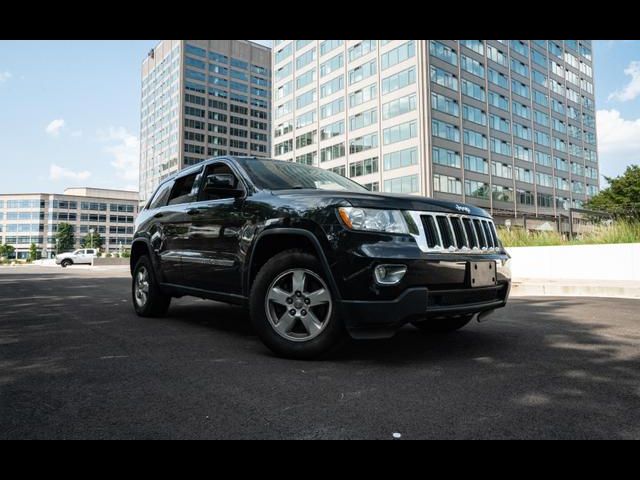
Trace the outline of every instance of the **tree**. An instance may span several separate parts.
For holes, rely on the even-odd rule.
[[[100,249],[104,244],[104,240],[99,233],[95,232],[93,234],[91,233],[87,234],[81,241],[82,248],[91,248]]]
[[[0,244],[0,257],[8,258],[12,256],[14,254],[15,250],[16,249],[12,246],[7,244],[4,245]]]
[[[56,237],[57,245],[57,253],[67,252],[73,250],[75,246],[75,238],[73,228],[70,224],[65,223],[61,223],[58,225],[58,229]]]
[[[37,247],[35,243],[31,243],[30,247],[29,256],[29,260],[33,262],[34,261],[38,260],[39,254]]]
[[[632,165],[627,167],[624,174],[615,178],[605,177],[609,185],[595,196],[588,202],[587,207],[594,210],[604,211],[612,214],[617,218],[632,220],[640,220],[640,165]]]

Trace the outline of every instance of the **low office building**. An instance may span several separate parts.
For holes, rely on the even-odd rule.
[[[42,258],[51,258],[57,253],[56,236],[60,223],[69,223],[73,228],[76,248],[80,248],[82,240],[92,229],[104,239],[103,251],[113,253],[126,248],[131,244],[134,230],[134,223],[138,210],[139,201],[137,192],[91,188],[69,188],[62,194],[0,194],[0,243],[13,246],[16,251],[16,258],[23,259],[28,257],[31,244],[35,244]]]

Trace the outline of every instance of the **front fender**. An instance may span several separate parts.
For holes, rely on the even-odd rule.
[[[257,249],[264,238],[274,235],[295,235],[303,237],[309,241],[313,247],[332,291],[337,300],[342,300],[330,266],[330,264],[324,249],[316,235],[306,229],[287,227],[279,227],[264,230],[257,235],[253,242],[249,252],[247,266],[245,270],[243,281],[245,296],[248,296],[251,285],[250,278]]]

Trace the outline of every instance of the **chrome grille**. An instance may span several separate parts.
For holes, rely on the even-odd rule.
[[[500,243],[497,236],[497,232],[493,221],[484,217],[478,217],[469,215],[449,214],[432,212],[410,211],[409,213],[418,229],[418,234],[413,234],[421,250],[427,252],[440,252],[485,253],[499,250]]]

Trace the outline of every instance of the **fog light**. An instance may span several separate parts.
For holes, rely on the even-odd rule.
[[[395,265],[383,264],[375,267],[374,271],[376,280],[377,283],[383,285],[393,285],[399,283],[407,271],[407,267],[404,265]]]

